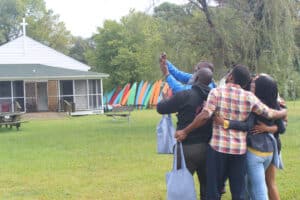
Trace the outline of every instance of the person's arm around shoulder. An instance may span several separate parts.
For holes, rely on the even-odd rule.
[[[181,130],[177,130],[175,134],[175,139],[176,137],[177,141],[183,141],[191,131],[203,125],[209,120],[210,116],[209,117],[209,112],[205,110],[202,110],[201,113],[199,113],[193,121],[192,123],[191,123],[185,128]]]
[[[194,130],[194,129],[204,125],[210,118],[216,110],[217,104],[216,89],[213,89],[209,94],[205,107],[203,109],[196,117],[193,121],[192,123],[191,123],[185,128],[181,130],[177,130],[175,134],[175,138],[179,141],[183,141],[192,130]]]
[[[223,126],[224,129],[232,129],[244,131],[249,132],[252,128],[254,126],[255,116],[253,113],[250,113],[249,117],[244,121],[231,120],[225,119],[222,116],[216,115],[215,114],[214,121],[217,125],[219,125]]]
[[[268,119],[281,119],[286,117],[287,115],[287,109],[278,110],[272,109],[267,106],[260,101],[253,93],[250,92],[249,91],[247,96],[248,98],[248,103],[252,104],[251,105],[252,111],[253,112],[264,117]]]
[[[278,131],[278,127],[275,125],[271,125],[271,126],[259,121],[257,123],[251,131],[251,133],[256,134],[264,133],[268,132],[266,133],[271,133],[273,134],[277,132]]]
[[[278,120],[275,120],[275,125],[277,128],[276,134],[277,133],[281,134],[285,133],[286,129],[286,124],[285,126],[284,120],[280,119],[276,119]]]
[[[158,103],[156,108],[158,113],[162,114],[166,114],[175,113],[180,109],[187,97],[187,95],[185,91],[181,91],[183,92],[177,93],[171,97],[167,99],[164,99],[162,100]]]
[[[258,122],[257,126],[256,124],[255,126],[251,132],[255,134],[267,132],[274,134],[283,134],[285,132],[286,128],[286,126],[283,119],[276,119],[273,126],[269,126],[261,122]],[[279,105],[277,108],[277,110],[279,110],[281,109]]]

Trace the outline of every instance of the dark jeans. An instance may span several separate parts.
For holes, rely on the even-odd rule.
[[[229,179],[230,189],[232,197],[232,200],[245,200],[245,183],[246,167],[245,163],[246,159],[246,154],[240,155],[226,154],[215,151],[210,145],[208,145],[207,156],[207,200],[219,200],[221,197],[220,192],[227,177]]]
[[[200,199],[202,200],[206,200],[206,181],[207,183],[206,176],[206,159],[208,143],[199,143],[197,144],[183,144],[184,158],[185,156],[186,165],[188,169],[192,175],[196,172],[200,185]],[[180,160],[181,158],[179,149],[178,147],[177,156],[178,154],[178,159],[177,163],[178,163],[177,167],[179,168],[181,163]]]

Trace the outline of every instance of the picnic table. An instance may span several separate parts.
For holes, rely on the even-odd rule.
[[[114,120],[118,119],[116,118],[119,117],[123,117],[128,119],[128,123],[130,120],[130,115],[131,111],[135,110],[134,109],[134,106],[120,106],[116,107],[113,107],[111,111],[104,114],[109,117],[113,117]]]
[[[22,125],[20,124],[26,121],[21,121],[21,115],[22,115],[26,112],[2,112],[4,113],[0,113],[0,126],[1,128],[4,124],[7,129],[7,127],[12,128],[12,126],[15,126],[19,131],[19,127]]]

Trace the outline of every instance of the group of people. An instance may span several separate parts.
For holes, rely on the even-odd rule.
[[[168,61],[165,53],[159,57],[161,70],[174,95],[159,102],[157,106],[158,113],[163,114],[177,113],[177,130],[175,134],[177,141],[182,142],[186,165],[191,174],[197,173],[200,186],[200,200],[219,200],[224,192],[225,182],[229,180],[231,195],[233,200],[242,200],[246,199],[253,200],[276,200],[280,199],[275,180],[276,168],[283,168],[280,156],[281,145],[279,135],[285,131],[284,119],[287,115],[287,110],[279,100],[276,81],[268,75],[262,74],[252,78],[246,66],[236,64],[226,76],[226,85],[217,87],[213,80],[214,65],[206,61],[199,62],[195,67],[195,72],[191,74],[181,71]]]

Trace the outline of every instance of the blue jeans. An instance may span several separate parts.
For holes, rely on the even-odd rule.
[[[273,155],[262,157],[263,156],[258,156],[254,154],[249,151],[247,151],[246,160],[247,180],[247,187],[248,195],[249,199],[254,200],[268,200],[268,192],[265,180],[265,172],[268,167],[272,161]]]

